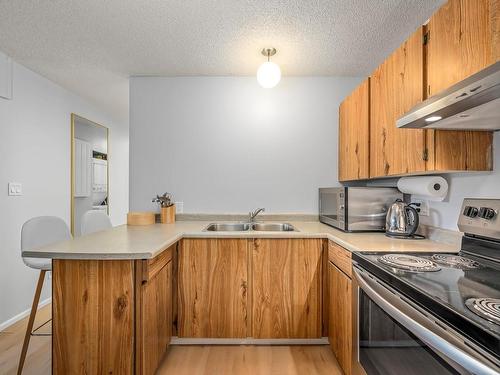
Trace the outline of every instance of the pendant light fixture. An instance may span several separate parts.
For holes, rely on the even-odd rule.
[[[260,52],[267,57],[267,62],[264,62],[259,68],[257,72],[257,80],[260,85],[264,88],[272,88],[276,86],[280,82],[281,76],[281,72],[280,67],[276,64],[270,61],[270,57],[275,55],[277,51],[275,48],[265,48]]]

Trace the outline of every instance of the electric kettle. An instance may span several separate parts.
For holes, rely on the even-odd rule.
[[[397,199],[389,208],[386,217],[386,234],[387,236],[403,238],[415,238],[415,233],[419,224],[419,218],[417,210],[413,207],[404,203],[401,199]]]

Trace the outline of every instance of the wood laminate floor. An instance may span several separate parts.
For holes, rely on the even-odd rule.
[[[296,375],[300,374],[317,375],[342,375],[341,370],[329,347],[325,345],[318,346],[171,346],[157,373],[161,375],[251,375]],[[5,375],[16,374],[18,361],[27,322],[25,318],[0,333],[0,374]],[[51,371],[51,336],[47,337],[32,337],[27,356],[23,374],[30,375],[49,375]],[[35,323],[35,327],[46,321],[51,316],[51,307],[49,305],[39,310]],[[41,330],[46,333],[51,328],[50,323]]]
[[[158,371],[158,375],[174,374],[179,375],[296,375],[302,374],[315,375],[339,375],[343,374],[329,346],[323,345],[319,346],[172,346]]]
[[[16,374],[21,350],[27,323],[29,318],[27,317],[0,332],[0,374],[5,375]],[[24,367],[23,374],[43,375],[51,373],[51,336],[35,336],[31,338]],[[48,305],[38,310],[34,325],[35,328],[50,319],[51,315],[51,305]],[[50,332],[51,328],[50,321],[46,326],[42,327],[39,332],[44,333]]]

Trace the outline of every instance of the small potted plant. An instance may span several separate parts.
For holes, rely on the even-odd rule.
[[[175,209],[175,205],[172,201],[172,197],[170,193],[165,193],[161,196],[157,195],[152,201],[154,203],[159,203],[160,209],[161,223],[168,224],[175,222],[175,215],[176,211]]]

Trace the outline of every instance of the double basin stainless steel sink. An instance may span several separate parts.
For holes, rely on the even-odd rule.
[[[263,222],[256,223],[212,223],[208,225],[205,229],[205,231],[216,232],[238,232],[251,231],[267,231],[284,232],[297,231],[291,224],[285,223]]]

